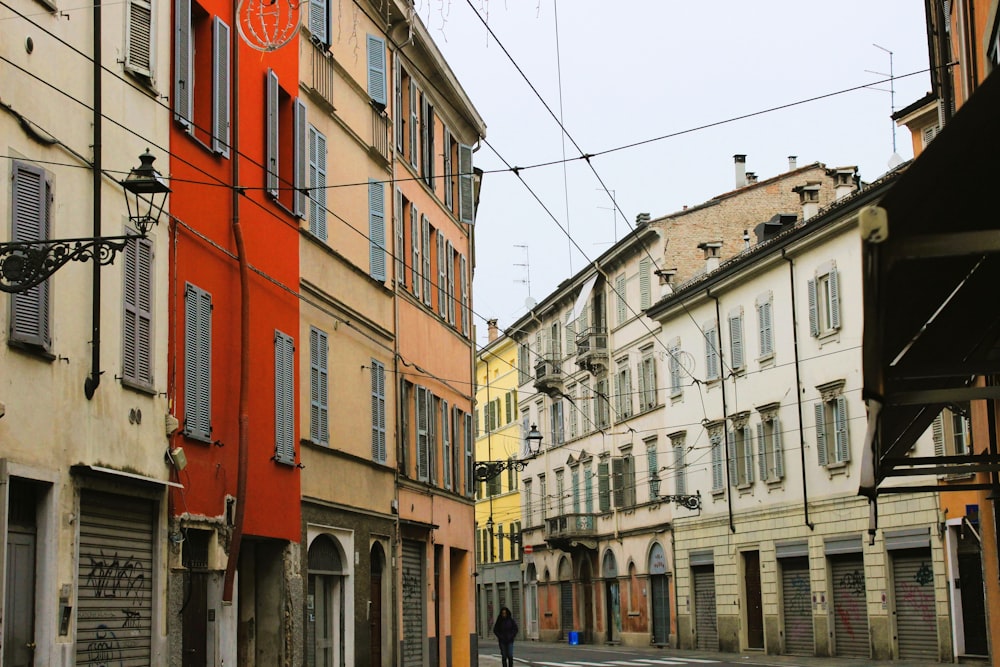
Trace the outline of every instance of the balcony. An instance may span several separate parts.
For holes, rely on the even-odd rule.
[[[558,395],[562,392],[564,379],[562,373],[560,360],[553,355],[544,355],[539,358],[535,365],[535,381],[534,385],[537,390],[552,396]]]
[[[560,549],[564,551],[568,551],[577,546],[596,550],[597,544],[595,527],[596,523],[594,514],[577,514],[566,514],[546,519],[545,528],[545,540],[551,547]]]
[[[580,332],[577,337],[577,344],[576,363],[582,369],[597,375],[606,371],[608,367],[608,334],[605,328],[591,327]]]
[[[333,58],[331,53],[314,43],[311,58],[311,79],[306,82],[308,86],[321,100],[327,104],[330,110],[334,109],[333,94],[335,82],[337,77]]]
[[[372,101],[372,136],[370,148],[370,152],[372,156],[383,161],[385,165],[388,165],[391,157],[391,121],[384,109],[379,107],[382,106]]]

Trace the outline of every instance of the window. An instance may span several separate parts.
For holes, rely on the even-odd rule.
[[[276,73],[269,68],[266,77],[266,149],[265,154],[266,176],[266,187],[268,194],[282,206],[297,216],[306,216],[306,199],[305,195],[307,163],[307,128],[305,104],[282,87]]]
[[[712,491],[716,493],[723,491],[725,487],[724,472],[724,459],[722,443],[723,438],[721,432],[715,431],[710,434],[711,459],[712,467]]]
[[[442,433],[441,437],[442,443],[442,481],[444,488],[449,490],[453,488],[452,476],[453,464],[452,441],[452,424],[447,401],[441,400],[441,429]]]
[[[639,262],[640,307],[643,311],[651,306],[651,261],[649,257],[642,257]]]
[[[706,362],[706,377],[709,381],[720,379],[720,369],[717,331],[715,322],[710,322],[705,325],[704,330]]]
[[[469,278],[467,270],[467,261],[465,255],[459,254],[459,268],[462,314],[462,332],[464,336],[469,336],[471,332],[471,310],[469,298]]]
[[[770,482],[782,479],[784,473],[781,428],[777,414],[775,410],[761,412],[761,422],[757,425],[758,455],[761,480]]]
[[[372,178],[369,182],[369,228],[370,250],[370,276],[377,281],[384,282],[386,278],[385,222],[384,207],[384,184]]]
[[[610,424],[610,405],[608,393],[608,381],[606,378],[597,381],[595,385],[595,406],[594,419],[597,429],[602,429],[607,428]]]
[[[759,343],[759,355],[761,359],[766,359],[774,355],[773,336],[773,295],[769,292],[758,297],[756,303],[758,323]]]
[[[153,46],[152,37],[154,33],[152,17],[152,5],[150,0],[126,0],[126,24],[124,56],[124,66],[127,71],[145,78],[147,82],[151,82],[153,78]]]
[[[514,461],[514,457],[509,457],[507,460],[508,465],[507,472],[507,478],[508,482],[507,487],[508,491],[516,491],[519,486],[519,473],[513,465]]]
[[[745,364],[744,359],[743,315],[742,307],[739,307],[730,312],[729,317],[730,349],[731,357],[730,355],[732,369],[736,371],[744,369]]]
[[[569,431],[568,435],[571,440],[578,435],[578,413],[576,408],[577,402],[577,386],[575,383],[567,386],[567,396],[569,400]]]
[[[430,391],[417,385],[415,403],[417,439],[417,477],[419,481],[429,481],[429,451],[430,447],[429,440],[430,416],[428,407],[431,397]]]
[[[654,408],[657,404],[657,383],[655,358],[653,347],[650,346],[641,350],[641,358],[639,364],[639,382],[640,412]]]
[[[275,357],[275,449],[274,460],[279,463],[291,465],[295,465],[294,430],[294,340],[288,335],[276,330],[274,335]]]
[[[51,176],[40,167],[14,160],[12,171],[12,217],[11,240],[16,243],[50,239],[51,218],[54,207],[53,186]],[[51,349],[50,315],[50,281],[47,280],[25,291],[10,294],[10,341],[35,346],[46,351]]]
[[[683,394],[683,388],[681,382],[681,365],[680,360],[681,348],[679,338],[675,338],[668,347],[671,398],[674,399],[680,398]]]
[[[616,309],[617,318],[616,323],[620,326],[626,321],[627,317],[626,288],[626,278],[624,273],[617,276],[615,280],[615,289],[617,300],[617,311]]]
[[[687,495],[686,472],[686,446],[685,444],[686,434],[682,432],[669,435],[673,452],[673,474],[675,485],[675,493],[679,495]]]
[[[558,365],[562,358],[562,348],[561,325],[557,319],[550,327],[548,342],[549,352],[550,358]]]
[[[489,497],[500,495],[502,491],[501,486],[501,476],[498,475],[491,478],[486,481],[486,496]]]
[[[575,514],[581,514],[581,495],[579,471],[579,465],[573,465],[570,470],[571,478],[572,512]]]
[[[387,103],[386,90],[385,42],[382,38],[369,34],[367,38],[367,54],[368,72],[367,89],[372,102],[384,109]]]
[[[445,237],[439,230],[435,235],[436,239],[437,253],[437,295],[438,307],[437,312],[440,317],[445,318],[447,313],[446,279],[447,267],[445,253]]]
[[[584,510],[586,514],[593,514],[593,483],[594,473],[591,466],[588,463],[585,470],[584,477]]]
[[[625,419],[631,416],[632,412],[632,397],[631,370],[628,364],[628,358],[626,357],[618,360],[618,367],[614,377],[615,387],[615,411],[618,419]]]
[[[393,254],[395,262],[394,277],[396,284],[405,287],[406,283],[405,248],[405,240],[404,207],[408,207],[408,204],[403,196],[401,190],[395,189],[395,196],[393,210],[394,243],[393,250]]]
[[[557,446],[562,445],[565,441],[563,406],[563,399],[557,399],[552,401],[550,408],[551,426],[551,446]]]
[[[531,479],[525,479],[523,483],[523,509],[527,527],[528,526],[533,526],[534,512],[533,484]]]
[[[599,512],[610,512],[610,488],[609,465],[608,461],[602,461],[598,463],[598,486]]]
[[[211,349],[212,297],[209,293],[188,283],[185,290],[185,406],[184,435],[195,439],[211,442]]]
[[[634,460],[630,452],[620,457],[612,457],[611,462],[612,478],[615,508],[632,507],[635,503],[635,479]]]
[[[419,299],[421,295],[422,278],[420,273],[422,268],[421,249],[421,233],[417,207],[411,203],[409,211],[410,215],[411,262],[412,282],[413,295]]]
[[[970,443],[970,430],[968,412],[968,407],[963,411],[951,411],[952,423],[951,435],[952,437],[953,450],[956,455],[962,455],[966,454],[971,450]]]
[[[327,175],[327,144],[326,137],[313,126],[309,124],[307,141],[308,145],[308,219],[310,232],[315,236],[325,241],[327,237],[327,201],[326,197]]]
[[[577,350],[576,321],[572,319],[572,310],[566,313],[564,328],[566,339],[566,350],[568,356],[576,356]]]
[[[440,409],[440,399],[427,392],[428,402],[426,410],[428,422],[428,481],[432,484],[436,484],[438,480],[437,462],[438,460],[439,442],[440,435],[438,425],[438,416]]]
[[[556,479],[556,516],[562,516],[566,513],[565,508],[565,494],[564,471],[560,469],[555,471]]]
[[[124,253],[125,274],[124,278],[123,375],[122,379],[125,383],[148,389],[152,388],[153,383],[152,364],[152,269],[153,247],[151,239],[135,237],[127,243]]]
[[[372,458],[375,462],[382,463],[387,462],[386,430],[386,403],[385,380],[385,366],[378,361],[371,359],[371,408],[372,430]]]
[[[591,431],[593,424],[591,416],[592,412],[591,404],[592,400],[591,388],[581,382],[580,386],[580,398],[573,407],[574,411],[578,410],[580,414],[580,434],[585,435]]]
[[[421,268],[423,284],[422,293],[424,302],[427,306],[431,306],[432,298],[431,249],[432,228],[426,215],[421,215],[421,236],[423,252],[422,259],[423,263]]]
[[[747,415],[742,415],[734,421],[734,428],[729,433],[729,445],[730,483],[737,487],[743,487],[753,484],[754,478],[753,444],[750,430],[746,423]]]
[[[315,443],[329,445],[328,367],[328,353],[329,347],[327,333],[311,326],[310,331],[310,440]]]
[[[434,179],[434,161],[435,157],[434,148],[434,107],[430,103],[426,95],[422,95],[421,104],[421,117],[420,121],[421,133],[421,171],[425,184],[432,188],[435,186]]]
[[[309,5],[308,28],[312,38],[313,43],[320,47],[325,51],[331,44],[331,27],[330,4],[327,0],[310,0]]]
[[[218,17],[211,17],[201,5],[192,0],[175,0],[176,40],[175,47],[174,118],[190,135],[219,155],[229,158],[230,130],[230,83],[229,79],[230,27]]]
[[[823,391],[824,397],[814,405],[818,460],[820,466],[827,466],[833,464],[846,463],[850,458],[846,401],[845,397],[835,390]]]
[[[418,148],[419,108],[417,102],[419,96],[418,89],[412,78],[408,78],[408,104],[410,129],[409,132],[409,155],[411,166],[416,170],[418,162]]]
[[[539,484],[541,520],[544,522],[547,518],[549,500],[547,495],[546,478],[544,474],[538,475]]]
[[[447,320],[449,324],[456,325],[455,290],[455,277],[454,273],[455,255],[455,251],[450,241],[446,241],[445,256],[446,269],[445,273],[446,287],[446,302]],[[465,302],[463,299],[463,307]]]
[[[820,272],[815,278],[808,281],[809,314],[811,335],[815,337],[820,337],[836,331],[841,327],[840,312],[839,281],[838,270],[831,264]]]
[[[657,447],[657,441],[655,437],[644,441],[647,459],[647,478],[649,482],[649,488],[650,498],[654,499],[656,495],[653,488],[653,478],[659,478],[659,471]]]

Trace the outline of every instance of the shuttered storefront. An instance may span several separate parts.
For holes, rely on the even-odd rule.
[[[861,553],[829,557],[833,584],[833,592],[832,596],[835,639],[835,655],[840,656],[870,658],[870,651],[866,592],[863,557]]]
[[[519,582],[511,582],[510,585],[511,596],[510,607],[512,612],[512,616],[520,622],[522,622],[521,607],[521,592]]]
[[[151,664],[154,503],[147,500],[84,490],[81,494],[80,513],[79,557],[77,578],[76,665],[115,665],[121,667],[143,667]]]
[[[568,638],[568,632],[573,630],[573,605],[572,582],[560,582],[560,626],[563,638]]]
[[[694,588],[695,614],[696,648],[717,651],[719,647],[716,607],[716,597],[714,575],[714,566],[698,566],[692,568],[692,577]]]
[[[784,653],[792,655],[814,655],[815,649],[809,566],[808,557],[781,558],[782,608],[785,640]]]
[[[898,658],[903,659],[924,659],[936,662],[938,658],[937,630],[935,600],[935,588],[930,549],[905,549],[891,552],[896,629],[898,645]]]
[[[403,638],[401,656],[403,667],[422,667],[423,663],[424,626],[423,621],[425,584],[424,579],[424,543],[412,540],[402,540],[402,596],[403,618]]]

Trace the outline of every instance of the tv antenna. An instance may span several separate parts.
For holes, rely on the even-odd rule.
[[[613,214],[613,241],[612,245],[617,242],[618,238],[617,231],[617,221],[618,209],[616,201],[616,189],[606,190],[602,188],[594,188],[597,190],[604,192],[609,192],[611,196],[612,206],[610,207],[598,206],[597,208],[605,210],[611,210]]]
[[[514,279],[515,284],[521,284],[526,285],[528,295],[526,300],[531,300],[530,271],[529,246],[525,244],[515,244],[514,247],[523,249],[525,257],[525,261],[522,263],[515,263],[514,266],[523,267],[524,269],[524,279]],[[533,306],[529,306],[530,310]]]
[[[890,50],[878,44],[874,43],[872,45],[877,48],[888,54],[889,60],[889,73],[880,72],[871,70],[864,71],[881,76],[888,76],[890,85],[888,91],[882,88],[869,87],[872,89],[890,93],[890,119],[892,134],[892,148],[893,152],[890,161],[890,166],[896,166],[893,162],[897,164],[902,161],[897,152],[896,133],[896,124],[892,116],[895,112],[894,66],[893,59],[893,51]]]

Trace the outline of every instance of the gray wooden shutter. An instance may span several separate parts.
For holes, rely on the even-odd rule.
[[[455,292],[454,260],[455,256],[455,250],[450,241],[447,241],[445,254],[446,264],[445,276],[446,280],[446,291],[447,319],[449,323],[453,325],[456,323]]]
[[[462,333],[467,336],[471,334],[471,311],[469,301],[469,277],[467,271],[467,261],[465,256],[460,254],[459,259],[460,284],[462,308]]]
[[[427,396],[428,392],[425,388],[418,386],[416,392],[416,397],[415,406],[417,426],[417,476],[419,481],[427,481],[429,473],[428,416],[426,412],[427,404]]]
[[[739,486],[739,479],[737,458],[735,448],[735,432],[731,429],[728,433],[728,439],[726,443],[726,452],[729,469],[730,484],[733,486]]]
[[[612,457],[611,462],[611,468],[614,503],[615,508],[621,508],[625,506],[625,462],[623,457]]]
[[[212,64],[213,68],[212,83],[212,150],[216,153],[228,158],[230,153],[230,46],[230,27],[219,18],[215,17],[213,23],[213,41]]]
[[[719,370],[716,329],[714,324],[704,331],[704,335],[706,347],[706,368],[707,378],[711,380],[719,378]]]
[[[265,157],[266,183],[267,192],[273,197],[278,198],[279,176],[279,86],[277,74],[269,68],[266,75],[266,153]]]
[[[599,508],[599,512],[606,512],[610,510],[610,488],[609,465],[606,461],[598,463],[598,486]],[[546,500],[543,497],[543,502]]]
[[[148,0],[126,0],[126,11],[125,58],[124,65],[126,69],[134,73],[152,79],[152,22],[151,5]]]
[[[772,322],[772,305],[770,299],[764,300],[759,299],[757,303],[757,311],[759,335],[759,349],[761,357],[773,353]]]
[[[640,308],[644,310],[650,307],[651,303],[651,263],[649,257],[644,257],[640,259],[639,266],[640,302]]]
[[[687,495],[686,476],[685,451],[684,441],[682,439],[678,444],[673,447],[674,459],[674,470],[675,492],[679,495]]]
[[[836,426],[836,442],[838,461],[845,462],[850,460],[850,454],[848,434],[847,407],[847,403],[846,398],[840,395],[836,399],[835,428]]]
[[[369,183],[369,214],[370,224],[369,228],[370,250],[370,276],[379,281],[386,281],[385,231],[384,208],[384,183],[371,179]]]
[[[128,242],[125,251],[124,265],[123,360],[123,379],[147,387],[152,386],[152,264],[153,248],[151,240],[136,236]]]
[[[37,166],[15,161],[13,165],[12,184],[12,242],[27,242],[48,239],[50,235],[52,203],[53,197],[51,180],[46,172]],[[51,345],[50,324],[50,281],[47,280],[25,291],[11,294],[11,314],[10,333],[11,339],[49,349]]]
[[[393,212],[394,244],[393,251],[395,263],[394,279],[398,285],[406,286],[405,261],[405,238],[403,220],[403,200],[401,190],[397,188],[394,192]]]
[[[329,444],[329,438],[328,367],[328,338],[326,333],[311,326],[310,331],[310,441],[321,444]]]
[[[830,319],[831,328],[835,329],[839,329],[841,325],[840,310],[839,285],[839,273],[836,268],[832,268],[829,274],[828,280],[829,280],[831,306]]]
[[[423,290],[423,300],[426,305],[431,306],[432,300],[431,252],[432,254],[430,223],[426,215],[421,215],[422,245],[422,268]]]
[[[422,264],[421,259],[420,239],[421,237],[418,213],[416,206],[411,204],[410,209],[411,251],[411,261],[412,289],[415,297],[420,298],[422,281],[420,274]]]
[[[745,470],[746,480],[747,483],[754,483],[753,446],[752,430],[746,425],[742,430],[744,442],[743,462],[742,463]],[[766,476],[761,478],[766,479]]]
[[[327,165],[327,141],[324,135],[310,125],[308,129],[308,166],[309,174],[308,185],[309,189],[308,198],[308,217],[310,224],[310,230],[313,235],[325,241],[327,237],[327,209],[326,205]]]
[[[756,426],[758,449],[758,458],[760,478],[764,482],[769,478],[766,452],[768,443],[767,442],[764,427],[764,423],[760,422]]]
[[[306,106],[302,100],[297,97],[294,102],[293,129],[294,140],[293,147],[293,212],[298,218],[306,217],[308,163],[309,151],[307,147],[307,131]]]
[[[775,474],[777,478],[781,479],[784,475],[784,463],[783,446],[781,424],[778,418],[774,416],[773,423],[773,441]]]
[[[815,279],[809,279],[807,283],[810,332],[812,337],[818,337],[820,332],[819,329],[818,308],[817,285]]]
[[[442,480],[444,488],[449,489],[453,489],[452,478],[453,461],[452,442],[452,423],[447,401],[442,400],[440,413],[441,417],[442,439]]]
[[[383,39],[369,34],[367,38],[368,78],[368,93],[372,100],[384,108],[387,103],[386,94],[386,78],[385,43]]]
[[[330,46],[329,11],[327,0],[309,0],[309,31],[316,42],[326,47]]]
[[[211,357],[212,299],[211,294],[191,284],[187,284],[185,292],[185,413],[184,432],[188,437],[211,442]]]
[[[437,265],[437,275],[438,287],[437,291],[438,299],[438,313],[442,318],[446,318],[448,310],[448,305],[446,295],[447,284],[446,271],[445,238],[440,231],[436,235]]]
[[[471,146],[459,143],[458,151],[459,173],[459,220],[464,223],[473,224],[475,203],[474,194],[473,152]]]
[[[825,419],[824,411],[825,407],[823,401],[818,401],[814,407],[818,462],[820,466],[824,466],[828,465]]]
[[[402,92],[402,79],[401,58],[395,58],[393,61],[393,72],[394,106],[393,118],[395,129],[395,138],[397,151],[402,157],[404,150],[404,146],[405,120],[403,115]]]
[[[375,462],[386,463],[386,432],[385,377],[384,365],[373,359],[371,363],[371,396],[372,418],[372,457]]]
[[[409,83],[409,105],[410,127],[409,135],[410,151],[410,163],[416,170],[418,158],[418,133],[419,123],[418,90],[412,78]]]
[[[175,0],[175,13],[174,82],[174,119],[184,127],[189,133],[193,133],[193,86],[194,82],[193,57],[193,45],[191,19],[191,0]]]
[[[738,312],[730,315],[729,319],[732,365],[732,369],[742,369],[744,366],[744,352],[743,337],[742,312]]]
[[[712,461],[713,491],[723,490],[724,486],[724,466],[722,446],[722,439],[720,435],[716,434],[710,437],[712,453]]]
[[[627,317],[626,286],[626,279],[624,273],[615,278],[616,308],[616,322],[619,326],[626,321]]]
[[[275,377],[275,451],[274,458],[276,462],[291,465],[295,464],[294,429],[294,344],[293,338],[275,329],[274,341]]]
[[[427,404],[426,411],[428,423],[428,479],[431,484],[437,484],[437,464],[438,442],[439,434],[437,424],[438,411],[436,407],[438,401],[429,390],[426,395],[427,397]]]

